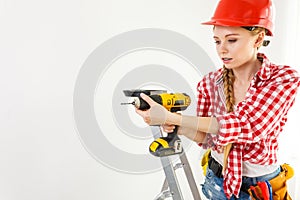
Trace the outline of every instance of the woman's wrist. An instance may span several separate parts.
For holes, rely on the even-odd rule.
[[[174,124],[175,125],[181,126],[182,119],[182,115],[181,115],[177,113],[168,112],[166,119],[166,123],[170,124]]]

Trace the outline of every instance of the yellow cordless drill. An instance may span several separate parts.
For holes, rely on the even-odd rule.
[[[132,103],[121,103],[122,105],[127,104],[132,104],[137,108],[141,110],[146,110],[150,108],[149,104],[140,97],[140,93],[144,93],[150,97],[151,99],[165,107],[168,111],[173,112],[183,111],[190,105],[191,101],[190,97],[184,93],[167,93],[161,90],[124,90],[125,95],[131,97],[135,97]],[[150,144],[149,149],[150,153],[155,156],[160,157],[173,155],[182,153],[182,148],[181,141],[177,134],[178,126],[174,126],[176,127],[172,133],[168,133],[166,137],[162,137],[158,138]]]

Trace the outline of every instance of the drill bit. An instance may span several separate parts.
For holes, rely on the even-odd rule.
[[[136,108],[140,108],[141,104],[141,102],[140,98],[134,98],[132,102],[125,102],[120,104],[123,105],[134,105]]]
[[[129,103],[131,102],[125,103],[121,103],[121,105],[127,105],[132,104],[130,105],[135,105],[135,104],[134,100],[133,102]]]

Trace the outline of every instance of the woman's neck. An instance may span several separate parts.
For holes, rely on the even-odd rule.
[[[256,73],[260,68],[261,66],[261,62],[257,59],[256,59],[252,61],[247,63],[242,66],[238,68],[234,68],[233,71],[235,77],[235,81],[240,83],[243,84],[249,83],[253,78]]]

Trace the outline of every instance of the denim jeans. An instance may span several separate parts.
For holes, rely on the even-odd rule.
[[[223,178],[218,178],[218,177],[214,175],[213,171],[208,168],[207,167],[207,172],[204,184],[202,184],[202,191],[206,198],[210,200],[227,200],[226,196],[223,189]],[[246,190],[252,185],[256,185],[258,181],[263,181],[270,180],[275,177],[279,174],[281,170],[280,167],[274,172],[263,176],[257,177],[251,178],[253,177],[242,177],[242,187],[246,189]],[[244,200],[251,200],[249,194],[243,191],[240,191],[239,196],[239,198],[237,198],[233,195],[230,199],[231,200],[239,199]]]

